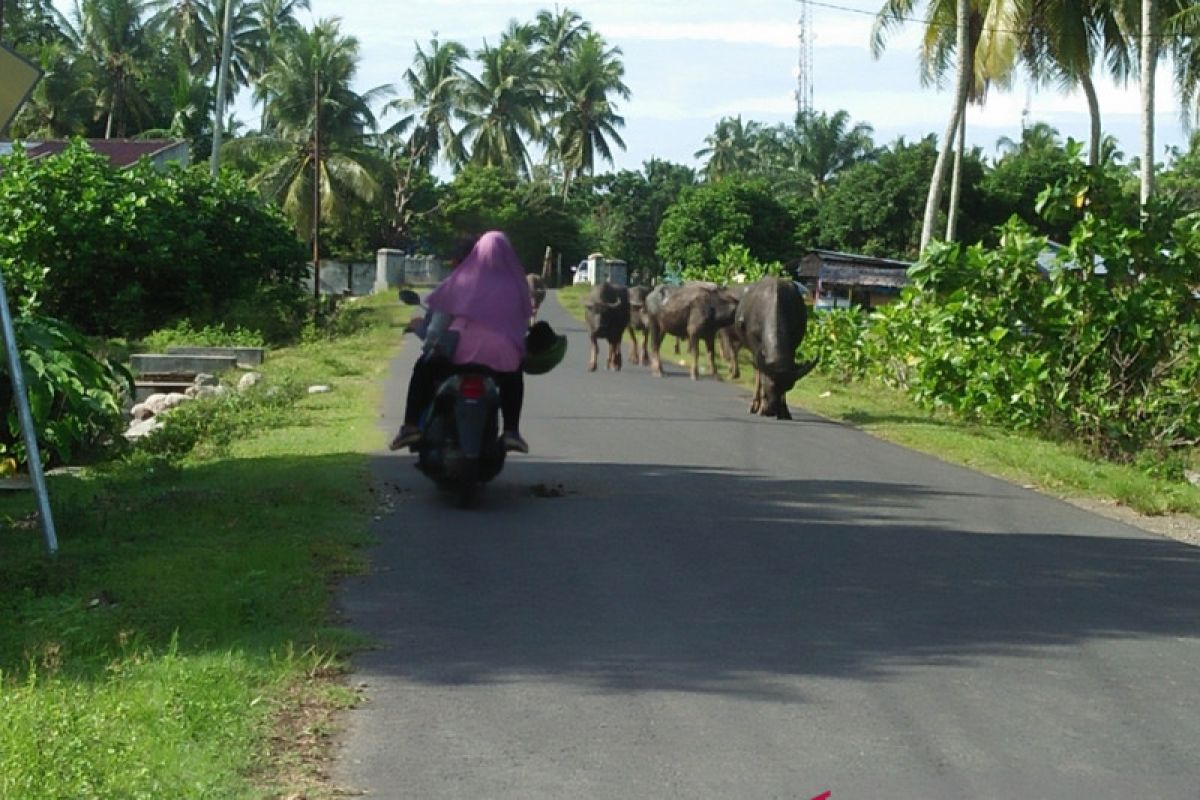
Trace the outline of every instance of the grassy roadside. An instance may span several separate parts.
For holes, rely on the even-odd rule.
[[[375,427],[381,382],[407,312],[387,296],[359,302],[345,317],[348,334],[271,353],[262,369],[268,386],[328,384],[329,393],[305,394],[269,427],[240,436],[226,447],[178,465],[141,459],[123,465],[51,477],[50,490],[62,550],[53,563],[43,556],[28,494],[0,496],[0,625],[0,797],[76,798],[327,797],[315,774],[329,710],[352,701],[351,693],[329,678],[354,640],[328,622],[330,592],[336,576],[357,570],[373,507],[366,455],[382,443]]]
[[[1021,484],[1033,486],[1057,496],[1086,498],[1119,503],[1147,515],[1179,513],[1200,517],[1200,487],[1158,479],[1134,468],[1094,461],[1069,444],[1056,443],[991,427],[966,424],[944,415],[931,414],[917,406],[901,393],[876,385],[838,383],[816,372],[802,380],[789,395],[789,402],[825,417],[853,425],[883,439]],[[560,302],[567,311],[582,320],[582,300],[590,286],[575,286],[557,291]],[[753,375],[744,351],[742,355],[742,385],[752,386]],[[729,378],[727,367],[718,358],[718,368],[725,379]],[[685,346],[682,358],[687,358]]]

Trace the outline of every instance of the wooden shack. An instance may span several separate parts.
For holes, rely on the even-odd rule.
[[[807,288],[816,308],[836,308],[856,306],[868,310],[888,303],[895,299],[908,280],[907,273],[910,262],[825,250],[812,250],[793,265],[793,276]]]

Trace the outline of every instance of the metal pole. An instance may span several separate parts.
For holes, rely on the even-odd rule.
[[[218,68],[217,89],[217,95],[215,103],[215,122],[213,131],[212,150],[210,161],[211,174],[214,178],[219,174],[220,164],[220,152],[223,135],[223,121],[227,80],[231,56],[232,24],[232,10],[235,0],[225,0],[221,55]]]
[[[312,229],[314,280],[314,319],[320,316],[320,251],[319,242],[320,208],[320,97],[319,68],[314,65],[314,121],[313,144],[313,225]]]
[[[40,455],[19,355],[15,338],[15,333],[2,274],[0,274],[0,313],[14,398],[18,409],[23,438],[25,442],[30,475],[32,479],[38,504],[46,551],[51,556],[57,556],[58,544],[41,463]]]

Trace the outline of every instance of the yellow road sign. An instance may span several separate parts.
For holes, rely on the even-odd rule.
[[[0,43],[0,134],[4,131],[13,117],[24,103],[42,75],[42,71],[35,65],[28,61],[6,46]]]

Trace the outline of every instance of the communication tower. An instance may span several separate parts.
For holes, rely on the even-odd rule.
[[[795,92],[798,114],[803,115],[811,113],[813,109],[813,51],[812,8],[809,0],[799,0],[801,10],[798,22],[798,60],[795,72],[797,83]]]

